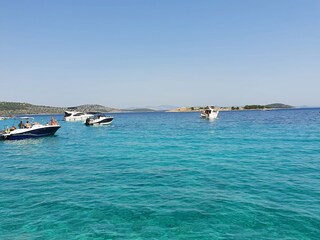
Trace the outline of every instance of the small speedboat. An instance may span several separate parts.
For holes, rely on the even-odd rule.
[[[36,122],[33,122],[33,118],[29,117],[22,117],[18,119],[20,119],[20,124],[19,122],[18,128],[13,125],[11,128],[8,128],[3,131],[0,132],[0,139],[5,140],[18,140],[30,138],[35,138],[47,136],[54,135],[56,132],[61,126],[56,123],[52,123],[44,125]]]
[[[91,117],[94,115],[91,113],[86,113],[75,111],[65,111],[65,114],[63,119],[66,121],[77,122],[75,121],[80,121],[84,122],[87,118]]]
[[[214,119],[218,117],[219,111],[211,108],[210,106],[209,108],[201,112],[200,117],[203,118],[210,119]]]
[[[102,125],[106,125],[110,124],[113,120],[113,117],[111,116],[106,116],[105,114],[101,113],[97,113],[92,116],[94,117],[91,117],[87,118],[84,124],[87,126]]]

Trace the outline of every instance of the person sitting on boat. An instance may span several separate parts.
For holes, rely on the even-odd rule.
[[[26,128],[30,128],[30,125],[28,121],[27,120],[24,126]]]
[[[57,125],[59,123],[55,122],[55,121],[53,117],[51,115],[50,124],[51,125]]]
[[[13,126],[10,128],[10,131],[14,131],[16,128],[17,127]]]
[[[18,126],[21,130],[23,128],[23,124],[21,120],[20,123],[19,122]]]

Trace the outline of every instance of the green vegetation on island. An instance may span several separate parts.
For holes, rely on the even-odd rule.
[[[14,102],[0,102],[0,116],[10,116],[20,114],[61,114],[70,109],[69,107],[55,107],[47,106],[33,105],[28,103]],[[89,105],[82,105],[74,107],[72,107],[72,110],[83,112],[89,112],[87,111],[98,112],[110,112],[117,111],[117,109],[112,108],[103,106],[101,105],[87,104]]]
[[[33,105],[28,103],[12,102],[0,102],[0,115],[6,115],[25,114],[34,114],[53,113],[63,113],[64,109],[62,108],[57,107],[41,106]]]
[[[237,106],[225,107],[209,106],[213,109],[221,111],[227,111],[246,110],[263,110],[280,109],[284,109],[295,108],[292,106],[280,103],[272,103],[274,104],[262,105],[253,105]],[[170,110],[169,112],[186,112],[201,111],[207,108],[208,106],[206,107],[182,107]]]
[[[244,108],[245,110],[258,109],[263,109],[266,107],[263,105],[245,105]]]
[[[280,103],[275,103],[271,104],[265,105],[266,108],[272,108],[279,109],[294,108],[293,106]]]
[[[272,103],[274,104],[262,105],[245,105],[244,108],[245,110],[258,109],[284,109],[293,108],[293,106],[288,105],[280,103]]]

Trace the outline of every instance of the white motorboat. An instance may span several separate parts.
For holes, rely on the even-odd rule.
[[[94,116],[93,115],[92,113],[86,113],[75,111],[65,111],[65,114],[63,119],[66,121],[72,122],[81,121],[83,122],[90,117]]]
[[[87,126],[102,125],[106,125],[110,124],[113,120],[113,117],[111,116],[106,116],[105,114],[101,113],[97,113],[92,117],[87,118],[84,124]]]
[[[0,116],[0,120],[6,120],[11,118],[9,117],[4,117]]]
[[[59,125],[55,122],[50,122],[50,124],[48,124],[44,125],[39,123],[33,122],[33,118],[31,117],[23,117],[19,118],[20,122],[17,128],[14,125],[10,128],[6,128],[4,131],[0,132],[0,139],[5,140],[18,140],[30,138],[35,138],[47,136],[52,135],[56,134],[55,133],[61,126]]]
[[[209,108],[201,112],[200,117],[203,118],[210,119],[214,119],[218,117],[219,111],[214,109],[210,107]]]

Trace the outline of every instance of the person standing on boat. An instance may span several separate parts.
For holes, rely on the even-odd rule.
[[[19,122],[18,126],[21,130],[23,128],[23,124],[21,120],[20,123]]]

